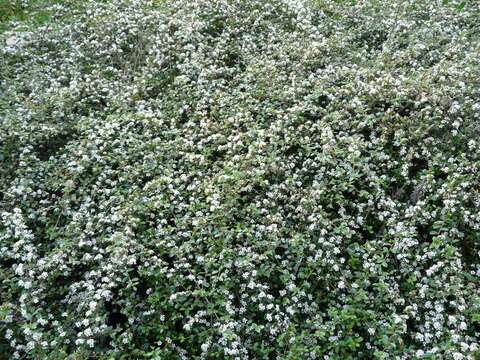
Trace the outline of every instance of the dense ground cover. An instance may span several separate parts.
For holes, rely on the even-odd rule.
[[[52,2],[35,21],[28,22],[28,2],[19,2],[3,20],[0,45],[0,358],[65,359],[110,358],[203,359],[395,359],[472,359],[478,356],[480,324],[480,64],[480,1],[312,1],[276,0],[254,1],[137,1]]]

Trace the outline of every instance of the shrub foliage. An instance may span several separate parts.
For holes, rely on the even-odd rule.
[[[142,358],[171,359],[412,359],[473,359],[477,354],[480,325],[480,137],[480,2],[437,0],[378,1],[234,0],[118,1],[88,1],[82,9],[53,4],[53,20],[41,26],[13,27],[0,34],[0,282],[0,357],[33,359]]]

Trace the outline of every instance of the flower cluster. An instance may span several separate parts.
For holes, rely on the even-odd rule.
[[[89,1],[80,6],[68,1],[51,5],[51,21],[45,24],[13,24],[0,35],[0,358],[143,358],[180,359],[409,359],[413,358],[474,359],[479,353],[480,309],[480,51],[480,2],[452,0],[358,1],[320,0],[150,0]]]

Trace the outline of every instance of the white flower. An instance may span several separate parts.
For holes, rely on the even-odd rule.
[[[15,274],[20,275],[20,276],[24,275],[24,270],[23,266],[24,266],[23,264],[19,264],[15,269]]]
[[[9,46],[14,46],[17,42],[17,38],[15,36],[11,36],[9,37],[4,41],[6,41],[6,45]]]

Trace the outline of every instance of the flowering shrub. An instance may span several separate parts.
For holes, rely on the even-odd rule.
[[[89,1],[80,9],[57,3],[51,6],[53,20],[41,26],[20,25],[0,34],[0,162],[0,357],[41,359],[134,358],[179,359],[412,359],[473,359],[478,355],[480,324],[480,64],[480,1],[417,0],[397,1],[269,0],[261,1],[211,0],[143,1]]]

